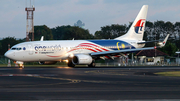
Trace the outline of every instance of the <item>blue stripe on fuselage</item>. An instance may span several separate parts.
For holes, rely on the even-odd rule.
[[[119,47],[120,50],[125,49],[135,49],[135,47],[126,42],[119,40],[87,40],[89,41],[104,47],[114,47],[109,49],[116,50],[118,50]]]

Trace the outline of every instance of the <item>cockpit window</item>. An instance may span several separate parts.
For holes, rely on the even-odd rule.
[[[21,50],[23,48],[17,48],[17,50]]]
[[[16,48],[12,48],[11,50],[16,50]]]
[[[13,47],[15,48],[11,48],[11,50],[21,50],[23,48],[17,48]]]

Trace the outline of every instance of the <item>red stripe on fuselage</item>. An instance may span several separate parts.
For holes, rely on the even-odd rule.
[[[78,46],[89,44],[87,45],[91,45],[99,48],[106,51],[110,51],[106,49],[97,45],[90,43],[82,43],[79,45]]]

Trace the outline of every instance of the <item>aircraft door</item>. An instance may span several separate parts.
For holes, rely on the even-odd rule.
[[[28,47],[29,55],[33,55],[33,45],[32,44],[28,44]]]

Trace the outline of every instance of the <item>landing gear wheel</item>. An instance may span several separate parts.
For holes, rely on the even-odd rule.
[[[19,67],[20,68],[24,68],[24,65],[20,64]]]
[[[68,67],[75,67],[75,66],[72,62],[72,60],[69,60],[68,65],[67,63]]]
[[[16,67],[23,68],[24,68],[24,63],[21,61],[14,61]]]
[[[93,60],[92,62],[89,66],[88,64],[88,67],[95,67],[95,62]]]

